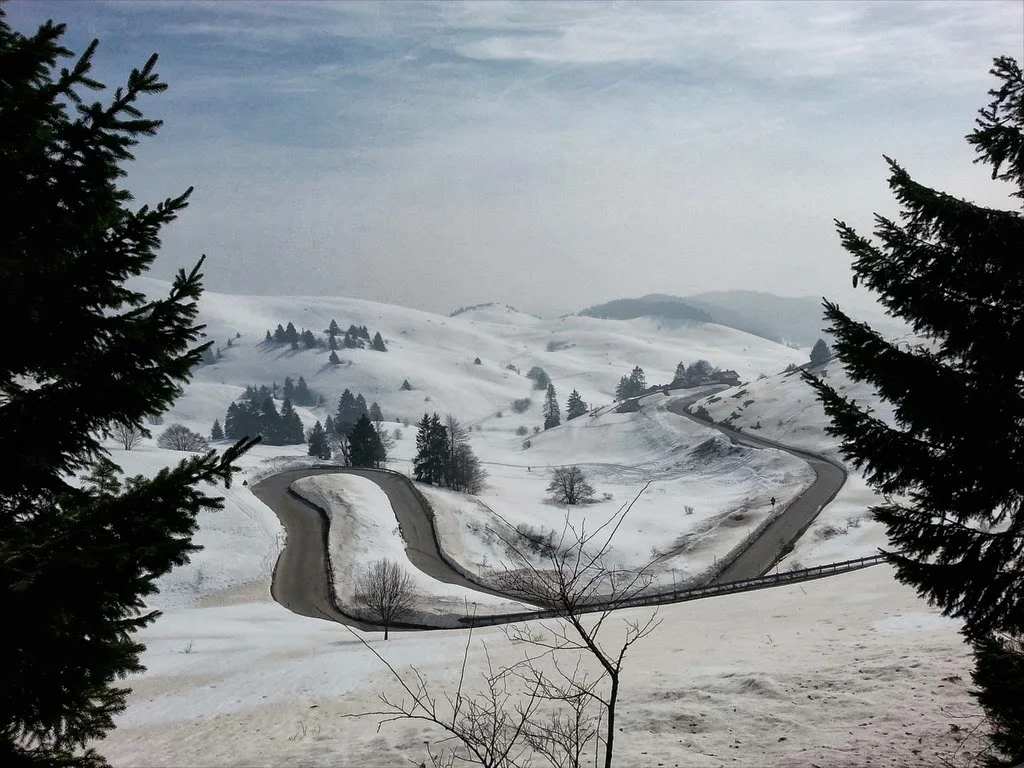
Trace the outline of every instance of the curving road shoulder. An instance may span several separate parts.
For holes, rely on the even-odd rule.
[[[732,443],[759,449],[766,448],[784,451],[808,463],[815,473],[816,479],[811,486],[790,503],[789,507],[758,534],[749,538],[745,548],[709,583],[713,584],[755,578],[768,572],[795,543],[826,505],[833,500],[846,481],[847,472],[841,465],[817,454],[789,447],[768,439],[758,437],[698,418],[686,410],[689,403],[685,397],[667,404],[666,408],[672,413],[689,419],[703,426],[715,429],[727,436]]]

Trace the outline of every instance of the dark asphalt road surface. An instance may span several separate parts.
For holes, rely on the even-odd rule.
[[[336,604],[327,558],[328,543],[327,522],[322,512],[289,490],[292,483],[306,476],[343,472],[360,475],[378,484],[391,500],[411,564],[439,581],[505,597],[470,580],[447,563],[440,552],[430,518],[407,478],[393,473],[341,468],[305,468],[284,472],[267,478],[252,487],[253,493],[278,515],[287,533],[287,541],[275,568],[271,591],[275,600],[296,614],[335,621],[366,630],[381,628],[341,613]],[[752,578],[765,574],[804,532],[825,505],[833,499],[845,482],[846,472],[838,465],[816,455],[698,419],[684,410],[695,397],[682,397],[666,407],[671,412],[722,432],[734,443],[756,448],[771,448],[785,451],[807,462],[816,474],[816,481],[760,534],[750,540],[747,546],[711,583],[715,583]]]
[[[788,508],[746,547],[711,583],[717,583],[758,577],[768,572],[784,553],[806,530],[824,506],[832,500],[842,487],[847,477],[846,471],[838,465],[817,455],[702,420],[685,411],[688,401],[684,398],[668,404],[667,408],[670,412],[692,420],[699,424],[716,429],[726,435],[733,443],[755,448],[770,448],[784,451],[808,463],[816,474],[815,483],[790,504]]]
[[[271,590],[273,599],[299,615],[331,620],[371,631],[380,627],[347,616],[338,609],[332,593],[332,580],[327,559],[327,523],[321,511],[288,489],[296,480],[313,475],[345,473],[363,476],[380,486],[387,495],[395,512],[410,562],[421,571],[440,581],[499,596],[504,596],[468,579],[449,565],[441,555],[429,517],[406,478],[392,473],[343,468],[317,469],[304,468],[284,472],[267,478],[252,487],[253,493],[277,514],[286,530],[287,540],[274,571]]]

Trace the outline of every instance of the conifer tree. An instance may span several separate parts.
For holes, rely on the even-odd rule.
[[[224,439],[225,435],[219,419],[215,419],[211,429],[211,440],[218,441]]]
[[[642,394],[647,387],[647,384],[645,374],[643,370],[640,366],[635,366],[630,375],[629,379],[631,387],[633,393],[632,396],[638,396]]]
[[[303,376],[300,376],[296,384],[293,398],[293,402],[299,405],[308,407],[314,405],[316,401]]]
[[[342,333],[335,319],[332,319],[329,326],[328,331],[328,335],[332,338]]]
[[[400,387],[400,391],[411,391],[412,387],[408,379],[404,379]]]
[[[811,364],[815,366],[823,364],[827,362],[831,356],[831,350],[824,339],[819,338],[815,343],[811,350],[809,359]]]
[[[328,339],[328,346],[331,351],[334,352],[338,349],[338,344],[334,335],[330,335]]]
[[[282,389],[282,397],[289,400],[293,399],[295,394],[295,382],[289,377],[285,377]]]
[[[273,341],[273,339],[270,331],[269,328],[266,332],[266,334],[265,341],[269,342]]]
[[[380,437],[366,413],[363,413],[349,431],[348,436],[351,466],[355,467],[370,468],[380,468],[386,459],[386,453]]]
[[[300,335],[301,343],[308,349],[314,349],[319,346],[319,342],[310,329],[303,329]]]
[[[444,481],[446,458],[448,449],[447,431],[436,412],[431,416],[425,413],[418,427],[416,439],[417,453],[414,459],[414,476],[416,480],[430,484],[442,485]]]
[[[323,424],[318,420],[308,434],[308,455],[316,457],[325,460],[329,460],[332,456],[330,445],[328,438],[327,432]]]
[[[375,400],[369,407],[368,414],[371,421],[378,425],[384,421],[382,410]]]
[[[262,401],[255,415],[259,431],[265,443],[271,445],[283,445],[284,431],[280,416],[272,397],[268,394]]]
[[[28,37],[11,30],[0,7],[0,165],[5,210],[0,249],[0,316],[7,327],[18,327],[18,342],[0,358],[0,569],[0,589],[8,622],[0,636],[0,653],[7,662],[0,694],[0,753],[4,765],[102,766],[106,762],[88,743],[104,736],[126,704],[125,675],[141,671],[139,631],[159,617],[143,603],[156,591],[155,581],[199,549],[192,543],[198,512],[222,508],[222,499],[207,495],[207,482],[230,482],[237,460],[251,444],[244,440],[221,454],[212,452],[190,457],[150,478],[121,483],[100,441],[105,431],[117,425],[139,428],[168,409],[209,346],[195,320],[202,289],[200,267],[177,273],[166,297],[153,299],[130,287],[127,279],[146,273],[156,257],[162,227],[183,212],[191,190],[152,207],[128,206],[132,196],[119,183],[139,139],[155,133],[160,122],[143,117],[140,101],[165,90],[155,71],[155,54],[103,103],[88,104],[89,92],[102,86],[90,75],[96,40],[76,62],[60,42],[66,27],[48,22]],[[53,354],[52,339],[60,339],[64,353]],[[87,478],[81,486],[70,481],[75,473]]]
[[[284,330],[285,341],[292,344],[297,344],[299,339],[299,335],[297,330],[293,323],[289,321]]]
[[[294,408],[291,399],[285,398],[283,402],[280,414],[280,439],[282,444],[289,445],[300,444],[305,441],[305,435],[301,420]]]
[[[567,421],[578,417],[585,414],[588,410],[587,405],[575,388],[568,398],[566,406],[566,415]]]
[[[355,397],[347,387],[340,396],[335,417],[335,424],[337,432],[342,435],[346,435],[358,419],[362,412]]]
[[[617,400],[625,400],[632,396],[632,387],[628,376],[623,375],[620,379],[615,391],[615,396]]]
[[[276,328],[274,334],[274,341],[278,343],[286,343],[288,340],[284,327],[279,323]]]
[[[542,411],[544,418],[544,430],[560,425],[560,410],[555,389],[552,383],[548,383]]]
[[[1010,699],[1012,685],[1020,686],[1021,638],[1024,634],[1024,396],[1024,357],[1011,351],[1024,348],[1024,218],[1020,211],[981,206],[923,186],[888,157],[889,185],[902,209],[899,221],[876,215],[875,242],[838,220],[836,224],[843,247],[854,256],[854,280],[875,292],[890,314],[907,320],[925,341],[910,345],[888,341],[868,325],[851,319],[833,302],[825,301],[825,314],[835,341],[834,352],[854,381],[869,383],[894,410],[895,423],[887,423],[814,376],[805,373],[832,422],[828,432],[842,439],[841,453],[885,500],[871,509],[875,518],[886,526],[890,547],[886,554],[899,578],[948,615],[964,621],[963,632],[973,643],[986,689],[979,698],[983,706]],[[1006,56],[995,60],[992,73],[1000,82],[967,139],[997,180],[1009,183],[1011,196],[1024,199],[1024,80],[1019,63]],[[988,710],[997,734],[1018,737],[1002,744],[1007,765],[1024,761],[1024,723],[1019,706],[1012,724],[1000,712]],[[992,645],[1002,639],[1010,641],[998,651]]]
[[[341,361],[336,351],[332,350],[329,356],[328,361],[333,365],[340,365]]]
[[[684,362],[678,362],[671,384],[674,385],[684,384],[686,381],[686,366]]]
[[[382,352],[386,352],[387,348],[383,339],[379,331],[374,334],[374,336],[371,344],[371,348],[376,351]]]

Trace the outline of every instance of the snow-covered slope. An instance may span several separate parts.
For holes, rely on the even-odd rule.
[[[221,361],[196,369],[195,378],[171,413],[172,418],[207,431],[214,418],[222,418],[228,403],[249,385],[281,383],[285,377],[304,377],[311,388],[326,398],[327,407],[313,412],[299,411],[308,425],[332,412],[345,387],[382,406],[386,419],[418,419],[425,411],[456,414],[463,421],[513,431],[520,421],[497,422],[497,413],[510,418],[509,405],[515,399],[532,398],[534,405],[522,420],[530,426],[539,425],[541,395],[525,375],[534,364],[549,373],[562,403],[574,387],[591,406],[611,403],[618,380],[638,365],[644,369],[648,383],[668,383],[678,363],[706,358],[719,367],[736,370],[745,381],[807,359],[804,353],[742,332],[710,324],[668,328],[646,319],[611,321],[580,317],[543,320],[502,307],[489,306],[467,311],[453,318],[405,308],[346,298],[245,296],[205,293],[200,303],[200,320],[223,354]],[[390,351],[382,353],[361,349],[339,349],[343,365],[329,365],[327,349],[294,351],[287,345],[265,344],[265,332],[289,321],[322,337],[332,318],[344,329],[353,324],[381,333]],[[166,292],[167,283],[140,277],[134,285],[156,296]],[[399,389],[406,378],[414,390]]]
[[[447,550],[468,568],[483,573],[503,556],[499,542],[488,531],[497,518],[542,529],[560,528],[566,512],[545,500],[549,467],[578,462],[597,486],[598,503],[570,511],[572,523],[600,523],[649,484],[616,540],[613,559],[626,567],[658,557],[662,581],[684,580],[731,547],[766,513],[771,495],[784,503],[810,481],[806,465],[778,451],[736,448],[712,430],[670,413],[662,393],[643,398],[639,412],[618,415],[609,405],[618,379],[639,364],[652,384],[670,380],[677,363],[705,358],[751,382],[704,405],[719,419],[739,410],[734,423],[783,441],[834,453],[808,390],[795,378],[770,374],[806,359],[806,354],[717,325],[662,328],[648,320],[538,319],[498,305],[472,309],[454,318],[350,299],[205,295],[200,318],[224,354],[219,362],[202,367],[165,419],[205,432],[245,388],[302,376],[326,404],[298,410],[307,427],[332,412],[344,387],[379,403],[398,437],[388,466],[406,472],[415,453],[414,428],[401,425],[427,411],[453,414],[472,427],[472,443],[490,476],[479,499],[428,488]],[[968,659],[955,629],[891,579],[890,570],[878,568],[806,585],[661,608],[662,628],[636,649],[619,715],[623,724],[620,764],[719,765],[732,759],[759,764],[905,764],[944,756],[957,747],[942,706],[974,714],[963,685]],[[377,735],[375,719],[350,720],[339,715],[374,707],[375,695],[394,686],[351,635],[336,625],[295,616],[269,599],[270,572],[284,537],[275,516],[240,483],[306,461],[304,446],[260,446],[243,459],[244,478],[225,494],[225,510],[201,515],[197,541],[207,548],[164,579],[153,604],[167,613],[144,634],[148,672],[129,681],[135,691],[116,731],[99,747],[119,765],[186,764],[391,765],[423,757],[424,730],[399,724]],[[314,483],[321,502],[346,527],[333,531],[333,555],[362,562],[384,553],[397,557],[403,550],[379,489],[357,478]],[[382,332],[390,351],[339,350],[346,364],[329,366],[327,350],[301,351],[264,343],[265,331],[290,321],[321,335],[332,319]],[[401,634],[381,648],[396,666],[415,665],[443,688],[463,654],[464,632]],[[561,401],[576,387],[595,412],[538,435],[541,395],[523,373],[538,364],[552,377]],[[879,535],[866,521],[843,536],[816,537],[814,529],[789,560],[837,560],[872,550]],[[133,451],[111,451],[128,473],[151,473],[181,457],[146,440]],[[480,632],[496,665],[517,661],[523,649],[491,628]],[[854,490],[825,512],[829,519],[862,515],[871,495],[851,479]],[[417,585],[441,611],[469,596],[424,576]],[[353,563],[333,563],[342,593]],[[473,645],[469,668],[486,663],[482,646]],[[524,413],[513,413],[510,403],[525,397],[533,401]],[[162,294],[167,284],[140,279],[145,289]],[[476,599],[483,609],[500,609],[502,600]]]
[[[715,421],[783,444],[806,449],[840,461],[839,440],[825,433],[828,420],[812,389],[801,378],[799,370],[776,374],[728,389],[696,401],[691,408],[692,413],[702,409]],[[851,470],[846,484],[837,497],[820,515],[787,559],[785,567],[796,568],[873,554],[886,543],[883,528],[868,517],[866,509],[878,499],[859,473]],[[837,359],[808,370],[826,379],[839,393],[873,409],[878,418],[891,422],[894,418],[891,405],[879,399],[870,386],[851,380]]]

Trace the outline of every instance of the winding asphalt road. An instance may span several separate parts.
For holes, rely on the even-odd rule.
[[[272,597],[283,606],[300,615],[332,620],[366,630],[380,629],[377,625],[361,621],[340,611],[333,594],[333,582],[328,563],[328,522],[324,512],[292,491],[289,487],[297,480],[313,475],[345,473],[366,477],[381,487],[391,501],[409,559],[419,570],[440,581],[499,596],[505,596],[469,579],[447,562],[441,552],[429,517],[408,479],[395,473],[336,467],[332,468],[309,468],[287,471],[271,476],[253,486],[252,492],[278,515],[287,533],[286,543],[275,567],[271,589]],[[424,628],[419,625],[395,625],[394,628],[409,627]]]
[[[712,584],[758,577],[768,572],[807,529],[824,507],[835,497],[846,481],[847,473],[839,464],[812,453],[787,446],[700,419],[685,410],[690,403],[684,398],[668,404],[667,410],[704,426],[716,429],[728,437],[732,443],[758,449],[765,448],[782,450],[808,463],[817,477],[811,486],[790,503],[789,507],[783,512],[758,535],[747,542],[747,546],[710,582]]]
[[[275,567],[271,590],[273,598],[283,606],[300,615],[335,621],[366,630],[381,629],[375,625],[361,621],[340,611],[333,593],[333,582],[328,563],[328,523],[325,512],[290,490],[292,483],[307,476],[343,472],[363,476],[378,484],[391,500],[411,563],[437,580],[508,598],[472,580],[447,561],[440,549],[429,514],[408,479],[395,473],[333,467],[291,470],[271,476],[253,486],[253,493],[278,514],[287,534],[287,542]],[[751,538],[709,584],[753,578],[766,574],[804,532],[825,505],[833,499],[845,482],[846,472],[841,466],[815,454],[789,447],[699,419],[685,410],[696,397],[684,397],[670,403],[666,408],[671,412],[722,432],[734,443],[758,449],[769,448],[785,451],[807,462],[816,474],[816,481],[757,536]],[[428,628],[421,625],[403,625],[408,628]]]

